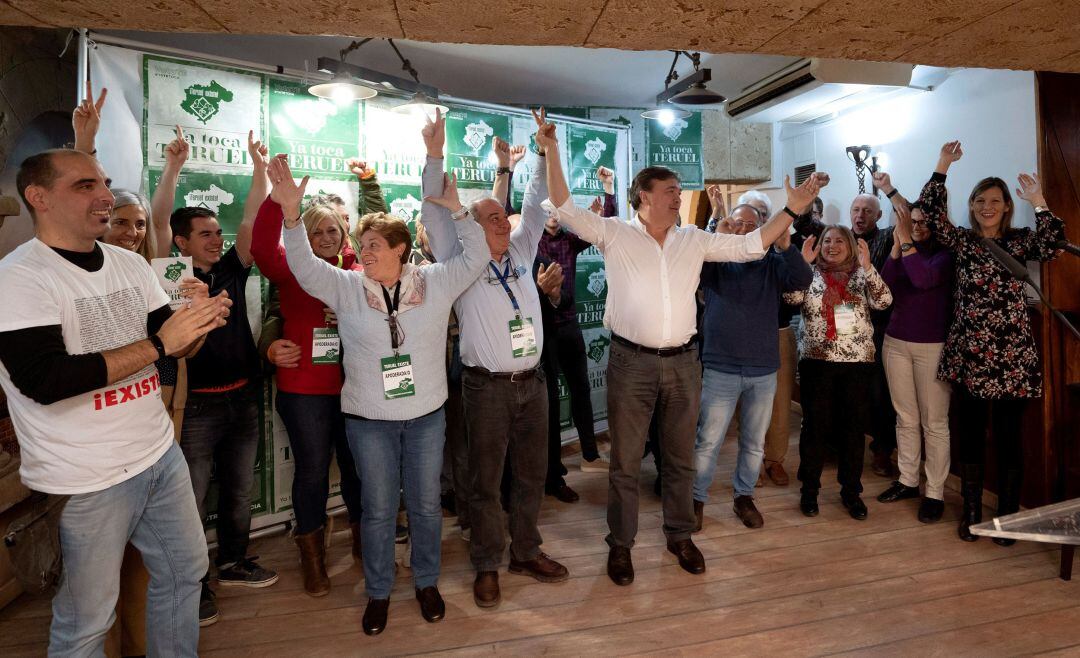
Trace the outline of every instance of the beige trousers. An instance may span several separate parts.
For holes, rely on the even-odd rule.
[[[779,330],[780,367],[777,373],[777,384],[773,404],[771,421],[765,437],[764,456],[764,466],[774,463],[783,463],[787,453],[790,439],[790,418],[792,397],[795,383],[797,360],[796,341],[794,331],[790,326]]]

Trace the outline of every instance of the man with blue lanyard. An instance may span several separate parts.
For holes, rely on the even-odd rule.
[[[548,196],[543,175],[532,177],[524,196],[520,225],[512,230],[502,203],[490,197],[474,202],[469,210],[483,229],[492,256],[487,269],[456,301],[454,307],[459,320],[461,358],[465,367],[462,380],[465,416],[468,433],[472,491],[470,496],[471,558],[477,574],[474,584],[474,602],[481,607],[493,607],[500,602],[498,571],[505,546],[503,514],[500,503],[500,482],[508,449],[514,476],[510,496],[510,572],[531,576],[544,583],[567,580],[568,570],[539,551],[542,541],[537,525],[547,471],[547,391],[540,358],[543,343],[540,298],[530,272],[547,215],[540,205]],[[444,119],[439,115],[423,129],[428,158],[423,175],[424,208],[421,217],[436,261],[444,262],[463,249],[452,226],[428,205],[443,192]],[[543,126],[545,113],[542,109],[536,121]],[[535,171],[543,171],[543,153]]]

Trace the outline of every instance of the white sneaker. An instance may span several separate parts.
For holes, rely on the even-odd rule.
[[[471,542],[471,528],[462,528],[460,533],[463,541],[467,542]]]
[[[592,461],[588,461],[583,458],[580,463],[580,470],[583,472],[601,472],[605,473],[609,472],[610,466],[610,453],[600,450],[598,458]]]

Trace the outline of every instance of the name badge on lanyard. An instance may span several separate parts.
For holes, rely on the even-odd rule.
[[[391,400],[415,395],[415,382],[413,374],[413,367],[410,354],[400,354],[399,349],[404,340],[404,335],[399,326],[398,319],[399,296],[401,285],[400,281],[395,287],[394,296],[392,300],[386,288],[382,288],[388,314],[387,321],[389,326],[391,343],[393,355],[380,359],[382,383],[384,394],[384,399]]]
[[[312,342],[312,365],[332,365],[341,363],[341,346],[340,339],[336,326],[326,328],[314,328]]]
[[[518,358],[536,355],[538,351],[536,336],[532,318],[522,316],[519,304],[508,284],[510,262],[508,258],[502,273],[493,263],[489,262],[489,266],[511,301],[516,319],[509,321],[508,325],[513,357]]]
[[[837,335],[852,335],[856,333],[856,329],[857,319],[853,305],[849,303],[838,304],[833,307],[834,321]]]

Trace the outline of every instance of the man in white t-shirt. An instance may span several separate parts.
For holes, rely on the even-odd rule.
[[[113,202],[107,178],[95,159],[77,151],[59,149],[34,155],[23,162],[16,179],[17,188],[34,221],[35,237],[0,261],[0,294],[5,310],[0,316],[0,386],[4,388],[21,451],[21,480],[33,491],[70,496],[60,519],[60,540],[65,569],[54,600],[49,655],[89,655],[102,653],[106,634],[113,622],[121,562],[128,540],[141,552],[150,576],[147,605],[148,655],[197,655],[200,580],[207,568],[205,540],[183,455],[174,440],[171,422],[161,402],[155,360],[164,355],[183,356],[194,350],[209,331],[224,324],[230,303],[226,296],[197,300],[173,313],[148,263],[139,255],[97,242],[107,229]]]

